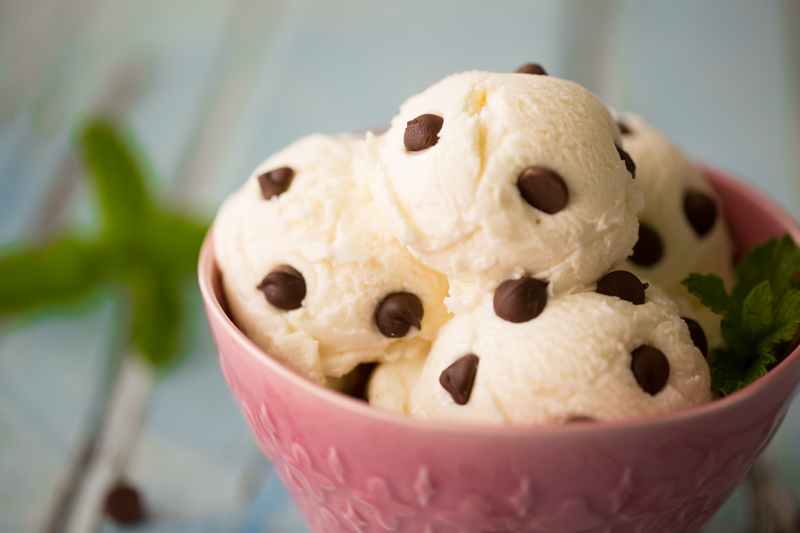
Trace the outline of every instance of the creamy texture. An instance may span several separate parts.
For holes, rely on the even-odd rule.
[[[679,317],[677,308],[660,289],[651,285],[646,292],[646,302],[640,305],[588,291],[558,296],[549,300],[541,315],[525,323],[515,324],[500,319],[493,313],[491,295],[486,295],[472,310],[459,313],[441,329],[415,386],[413,368],[387,365],[381,367],[380,382],[370,386],[370,400],[381,391],[391,400],[381,399],[385,408],[401,405],[405,393],[397,383],[411,382],[407,410],[412,416],[433,420],[446,419],[515,424],[540,424],[564,422],[576,417],[612,420],[675,411],[711,401],[709,370],[705,360],[692,343],[687,326]],[[663,390],[652,396],[641,388],[631,370],[631,352],[645,343],[662,350],[670,363],[669,377]],[[466,405],[457,405],[439,381],[442,371],[469,352],[480,357],[472,393]]]
[[[425,267],[397,242],[372,200],[361,162],[361,141],[357,137],[313,135],[297,141],[259,165],[241,189],[228,198],[218,213],[213,229],[216,261],[221,271],[228,305],[238,327],[263,350],[307,377],[323,384],[327,376],[340,377],[361,362],[382,361],[425,356],[440,326],[450,318],[443,301],[448,289],[447,279]],[[413,329],[403,338],[387,338],[378,331],[374,323],[375,307],[389,294],[403,291],[417,295],[423,303],[424,313],[420,330]],[[291,265],[304,276],[307,291],[301,307],[287,312],[272,306],[256,286],[277,265]],[[296,171],[288,191],[267,200],[263,199],[257,176],[285,165]]]
[[[490,286],[501,280],[525,274],[550,281],[550,291],[571,290],[577,284],[590,284],[629,254],[637,238],[637,215],[643,206],[641,191],[614,147],[621,142],[616,124],[604,105],[586,89],[572,82],[546,76],[471,71],[450,76],[405,102],[384,136],[367,136],[366,158],[373,197],[400,242],[425,264],[449,277]],[[557,172],[568,186],[569,200],[564,210],[551,215],[530,206],[521,196],[516,182],[523,169],[541,165]],[[407,122],[422,114],[434,114],[444,118],[437,145],[419,152],[406,153],[403,138]]]
[[[640,216],[640,222],[654,229],[660,236],[663,246],[662,259],[650,266],[640,266],[628,259],[621,267],[654,282],[664,289],[677,304],[682,315],[696,320],[703,327],[711,348],[723,345],[720,327],[720,316],[713,313],[690,294],[680,282],[694,272],[702,274],[715,273],[723,279],[729,291],[735,282],[731,241],[721,211],[720,204],[713,190],[697,168],[670,140],[636,114],[624,114],[619,118],[631,131],[622,137],[623,146],[637,164],[637,179],[644,191],[645,207]],[[716,222],[707,234],[700,237],[690,224],[684,211],[684,195],[688,192],[704,193],[717,201],[718,210]]]

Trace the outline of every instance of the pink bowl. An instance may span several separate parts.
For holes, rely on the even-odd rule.
[[[732,493],[775,434],[800,386],[800,351],[796,350],[770,373],[746,389],[721,400],[680,413],[621,422],[575,424],[553,427],[522,428],[430,423],[376,410],[361,402],[319,386],[290,371],[248,340],[227,317],[209,235],[202,249],[199,265],[200,286],[224,375],[257,440],[304,515],[310,530],[316,533],[361,532],[452,532],[467,533],[512,531],[553,532],[690,532],[698,530]],[[739,251],[745,251],[757,243],[788,232],[800,243],[800,228],[776,203],[754,188],[712,169],[704,169],[722,200],[724,213]]]

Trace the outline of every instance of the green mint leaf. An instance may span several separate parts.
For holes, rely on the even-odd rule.
[[[168,266],[172,272],[188,274],[196,271],[199,252],[204,238],[208,230],[208,225],[193,221],[173,215],[155,211],[141,231],[146,235],[142,245],[146,248],[148,256],[158,264]]]
[[[40,249],[12,253],[0,259],[0,313],[7,313],[25,311],[38,307],[65,304],[79,299],[87,294],[101,277],[101,273],[98,267],[98,250],[95,245],[86,244],[69,238],[63,238]]]
[[[779,240],[772,239],[752,249],[737,265],[737,274],[738,282],[732,293],[733,298],[740,306],[753,289],[765,280],[769,281],[775,298],[779,301],[785,292],[792,287],[792,276],[800,270],[800,250],[788,234]]]
[[[129,151],[114,128],[106,122],[97,121],[92,123],[85,129],[82,139],[85,158],[92,173],[105,217],[105,231],[118,241],[131,242],[137,240],[142,222],[150,211],[146,190],[138,167]]]
[[[715,313],[729,319],[734,322],[739,322],[741,314],[740,308],[736,303],[728,294],[725,289],[723,280],[718,276],[714,274],[700,275],[702,274],[692,273],[686,279],[681,282],[688,290],[692,294],[699,298],[702,304],[710,309]]]
[[[140,269],[131,280],[134,302],[134,321],[131,335],[134,344],[146,359],[157,368],[169,364],[174,353],[180,324],[181,310],[179,288],[181,283],[167,272],[158,272],[151,269]]]
[[[769,334],[773,320],[773,312],[772,303],[773,297],[771,287],[769,281],[763,281],[752,290],[744,300],[742,310],[742,320],[741,322],[742,334],[751,339],[760,339]]]
[[[729,348],[724,348],[720,349],[715,349],[709,359],[709,366],[711,378],[711,390],[714,392],[721,392],[727,395],[739,390],[743,375],[743,365],[744,363],[742,355],[738,350]]]

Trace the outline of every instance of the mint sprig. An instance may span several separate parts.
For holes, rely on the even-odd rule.
[[[792,278],[800,269],[800,250],[788,234],[779,240],[772,239],[750,251],[737,265],[737,283],[729,295],[726,291],[722,279],[714,274],[704,275],[693,273],[681,283],[714,313],[722,316],[721,328],[726,347],[715,349],[709,358],[712,391],[728,395],[746,386],[766,374],[771,365],[777,362],[776,352],[781,344],[791,340],[800,326],[800,292]]]
[[[99,120],[88,124],[81,138],[83,153],[103,214],[103,229],[99,237],[91,240],[65,235],[39,247],[7,252],[0,257],[0,313],[14,313],[73,302],[88,294],[99,284],[107,283],[123,289],[123,293],[129,296],[132,319],[130,341],[155,368],[163,368],[174,362],[177,338],[184,312],[180,289],[184,281],[194,276],[198,254],[208,224],[159,205],[151,199],[139,167],[116,128],[105,121]]]

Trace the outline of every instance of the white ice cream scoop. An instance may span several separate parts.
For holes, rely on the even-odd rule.
[[[735,280],[731,240],[720,210],[718,198],[699,170],[674,143],[636,114],[625,114],[618,117],[621,125],[623,146],[637,164],[637,180],[644,191],[645,209],[640,215],[640,235],[632,256],[625,263],[623,267],[657,284],[664,289],[677,304],[682,315],[696,320],[704,329],[710,348],[721,346],[723,342],[720,329],[720,317],[701,304],[680,282],[694,272],[704,274],[714,273],[721,277],[730,291]]]
[[[612,116],[596,97],[576,83],[542,75],[522,74],[496,74],[474,71],[450,76],[403,103],[389,130],[379,138],[368,134],[366,158],[373,197],[400,242],[429,267],[453,279],[478,282],[489,286],[524,274],[547,280],[553,293],[581,284],[591,284],[629,254],[637,238],[637,215],[642,208],[642,193],[632,175],[633,166],[620,149],[620,134]]]
[[[692,341],[687,325],[679,316],[677,308],[660,289],[650,284],[637,304],[623,285],[617,284],[609,293],[621,294],[623,298],[590,290],[552,297],[538,316],[523,322],[515,323],[499,317],[496,299],[484,294],[481,303],[471,312],[459,313],[441,329],[424,366],[405,361],[378,366],[369,387],[369,399],[372,404],[386,409],[403,410],[413,416],[432,420],[445,419],[515,424],[536,424],[559,423],[581,419],[612,420],[674,411],[711,401],[709,370],[705,360]]]
[[[307,377],[324,384],[327,376],[340,377],[362,362],[383,361],[426,354],[439,326],[450,317],[442,302],[448,291],[447,279],[425,267],[397,242],[372,200],[360,160],[363,153],[360,139],[350,136],[311,135],[296,142],[259,165],[242,188],[231,196],[220,209],[213,227],[216,259],[222,273],[226,296],[235,322],[261,348]]]

